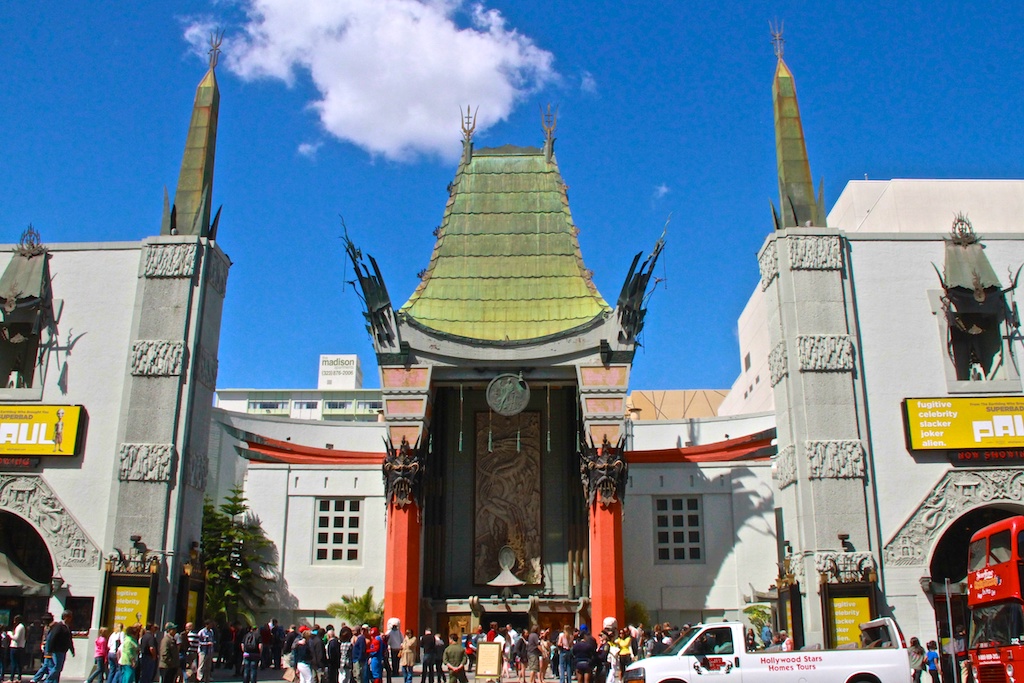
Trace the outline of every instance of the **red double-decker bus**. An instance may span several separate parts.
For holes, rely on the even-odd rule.
[[[1021,594],[1023,562],[1021,552],[1024,547],[1024,516],[1016,516],[992,524],[975,533],[970,541],[968,563],[968,604],[971,614],[971,624],[968,640],[969,655],[976,683],[1002,683],[1021,679],[1024,675],[1024,599]]]

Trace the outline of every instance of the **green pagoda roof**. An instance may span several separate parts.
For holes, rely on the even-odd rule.
[[[585,268],[568,202],[567,190],[552,152],[537,147],[508,147],[474,150],[469,145],[457,171],[428,268],[415,292],[401,309],[404,318],[417,326],[456,337],[493,342],[520,342],[561,335],[605,317],[612,311],[593,284],[590,272]]]

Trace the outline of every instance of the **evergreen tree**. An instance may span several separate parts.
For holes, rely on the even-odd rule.
[[[271,558],[272,544],[267,538],[259,520],[249,509],[242,490],[234,487],[223,503],[216,508],[209,499],[204,501],[201,541],[207,573],[206,600],[206,616],[213,619],[222,618],[230,622],[240,617],[251,623],[258,608],[263,605],[269,590],[276,564]]]

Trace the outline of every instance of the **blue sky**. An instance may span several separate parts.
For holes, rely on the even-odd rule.
[[[222,95],[213,203],[224,206],[219,243],[233,261],[221,337],[220,387],[313,388],[319,353],[360,353],[368,386],[377,386],[374,360],[339,238],[341,213],[355,242],[379,261],[396,307],[407,299],[429,257],[460,148],[459,106],[481,106],[477,146],[541,144],[540,108],[550,102],[559,107],[556,151],[587,264],[604,296],[613,304],[634,252],[650,250],[671,212],[668,245],[655,275],[665,278],[652,298],[631,384],[634,389],[729,388],[740,367],[734,323],[758,279],[756,253],[772,226],[767,200],[778,200],[770,87],[775,64],[767,22],[785,21],[785,59],[795,74],[813,176],[823,178],[829,208],[848,181],[865,177],[1024,178],[1024,50],[1020,45],[1024,14],[1020,3],[905,2],[895,3],[508,1],[477,4],[455,0],[282,0],[35,3],[16,0],[0,5],[4,48],[0,53],[0,226],[12,244],[31,221],[47,242],[134,240],[158,233],[164,185],[173,196],[195,87],[206,68],[201,39],[213,24],[227,31],[218,77]]]

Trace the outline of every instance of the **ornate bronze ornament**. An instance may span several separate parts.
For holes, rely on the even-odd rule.
[[[530,391],[528,385],[521,375],[501,374],[494,378],[489,384],[486,391],[487,402],[491,409],[503,416],[512,416],[520,413],[527,407],[530,397]]]
[[[383,475],[385,486],[385,498],[388,503],[392,503],[399,509],[413,503],[419,505],[419,500],[422,466],[422,459],[417,449],[413,448],[404,436],[397,450],[385,439],[387,452],[383,465]]]
[[[597,448],[581,440],[581,477],[588,506],[593,506],[596,501],[604,507],[624,499],[625,488],[628,472],[628,465],[623,455],[624,438],[613,446],[605,435],[601,446]]]

